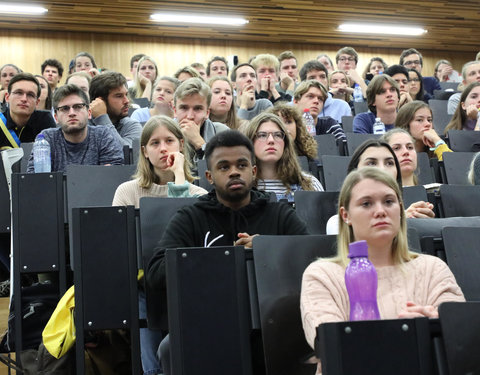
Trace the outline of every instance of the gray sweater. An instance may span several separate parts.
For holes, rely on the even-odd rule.
[[[250,120],[270,107],[274,106],[273,105],[270,100],[266,99],[257,99],[254,106],[250,109],[246,110],[245,109],[241,109],[237,105],[237,116],[241,119],[246,120]]]
[[[142,131],[142,125],[137,121],[127,116],[121,119],[118,124],[113,124],[108,114],[104,114],[93,119],[89,120],[89,125],[102,125],[110,128],[114,130],[119,140],[123,145],[127,145],[132,147],[132,141],[135,139],[140,139]]]
[[[117,138],[113,130],[108,127],[87,125],[88,132],[87,136],[83,142],[74,144],[65,139],[61,128],[52,128],[43,130],[40,134],[44,135],[46,141],[50,144],[51,156],[52,172],[65,171],[68,164],[92,165],[104,165],[106,164],[119,165],[123,164],[123,147]],[[34,173],[34,160],[33,149],[28,162],[27,173]]]

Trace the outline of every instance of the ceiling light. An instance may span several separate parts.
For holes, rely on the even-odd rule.
[[[240,26],[248,23],[249,21],[242,18],[234,17],[228,17],[206,16],[195,16],[178,14],[164,13],[151,14],[150,18],[155,21],[160,22],[187,23],[200,24],[221,25]]]
[[[403,35],[418,36],[428,32],[426,30],[419,27],[397,26],[380,25],[364,24],[359,24],[347,23],[345,24],[341,24],[338,29],[343,32],[359,33],[376,34]]]
[[[48,12],[48,10],[42,7],[32,5],[22,4],[24,5],[18,4],[0,3],[0,13],[15,14],[42,14]]]

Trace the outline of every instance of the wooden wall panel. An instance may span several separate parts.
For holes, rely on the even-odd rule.
[[[14,63],[26,71],[40,74],[40,65],[45,59],[54,57],[60,60],[66,69],[71,58],[80,51],[87,51],[94,56],[99,66],[122,72],[125,76],[129,76],[129,60],[132,55],[142,52],[150,55],[156,60],[161,74],[171,75],[180,67],[195,62],[205,63],[214,55],[238,55],[241,62],[247,61],[251,56],[261,53],[272,53],[276,55],[285,50],[290,49],[296,54],[300,65],[309,60],[314,58],[321,52],[329,54],[333,60],[336,52],[341,46],[327,45],[314,45],[294,43],[275,43],[205,39],[166,38],[117,34],[119,35],[91,33],[32,31],[10,31],[0,30],[0,43],[2,50],[0,57],[0,65],[7,63]],[[424,75],[431,75],[436,61],[442,57],[451,61],[459,72],[464,63],[475,58],[475,53],[451,51],[439,51],[421,50],[424,57]],[[398,63],[399,53],[409,45],[398,48],[371,48],[367,47],[355,47],[360,56],[359,71],[361,72],[370,58],[374,56],[381,56],[390,64]]]

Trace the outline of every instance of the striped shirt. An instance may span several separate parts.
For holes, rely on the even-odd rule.
[[[294,195],[295,191],[303,190],[300,185],[296,184],[292,184],[290,187],[290,191],[288,193],[286,187],[281,180],[277,180],[269,179],[263,180],[259,179],[257,189],[259,190],[275,193],[278,201],[282,200],[286,200],[289,202],[294,202]],[[319,180],[313,176],[309,174],[302,172],[303,176],[311,180],[312,184],[312,191],[324,191],[323,187]]]

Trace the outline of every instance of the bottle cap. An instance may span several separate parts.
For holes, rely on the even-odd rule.
[[[37,135],[37,139],[39,140],[44,139],[44,134],[41,133]]]
[[[367,241],[363,240],[361,241],[357,241],[349,244],[349,252],[348,256],[349,258],[360,257],[368,257],[368,246]]]
[[[310,112],[308,108],[305,108],[303,112],[305,113]]]
[[[377,117],[375,119],[376,122],[380,122],[381,120],[381,118]]]

